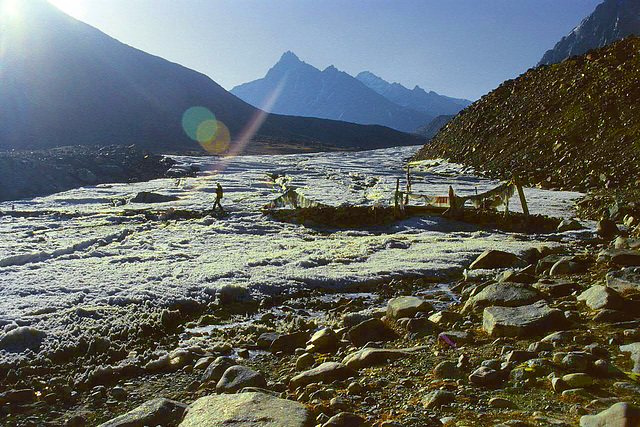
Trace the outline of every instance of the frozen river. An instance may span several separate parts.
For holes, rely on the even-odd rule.
[[[281,194],[271,178],[277,174],[287,185],[297,187],[308,198],[331,205],[352,204],[391,204],[397,177],[404,183],[406,161],[418,147],[404,147],[365,152],[275,156],[251,156],[226,159],[180,157],[180,163],[197,165],[204,171],[197,178],[161,179],[143,183],[101,185],[77,189],[45,197],[13,202],[16,210],[50,210],[60,212],[84,212],[85,216],[67,219],[52,214],[29,219],[0,216],[0,329],[16,324],[41,324],[38,318],[82,306],[124,306],[132,303],[164,306],[176,300],[208,301],[221,287],[236,286],[256,295],[310,287],[342,288],[352,284],[411,275],[443,276],[465,267],[478,253],[491,248],[520,252],[536,245],[540,239],[487,231],[434,217],[416,217],[378,228],[357,230],[321,230],[277,222],[260,214],[260,208]],[[446,195],[449,184],[460,194],[485,191],[498,183],[475,177],[455,165],[422,163],[412,167],[415,193]],[[159,222],[146,222],[142,216],[124,217],[116,214],[124,209],[164,208],[205,209],[212,207],[217,182],[225,189],[223,204],[229,215],[225,218]],[[581,194],[525,189],[531,212],[569,217],[572,201]],[[114,207],[112,200],[132,197],[142,190],[178,196],[178,201],[150,205],[136,204]],[[509,206],[514,211],[520,205],[516,195]],[[0,211],[11,210],[11,202],[0,204]]]

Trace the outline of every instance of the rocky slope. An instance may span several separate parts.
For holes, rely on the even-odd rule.
[[[640,38],[631,36],[614,44],[568,60],[562,63],[533,69],[513,80],[508,81],[464,110],[417,153],[416,158],[443,157],[472,166],[496,178],[508,178],[515,171],[526,184],[584,190],[608,187],[613,188],[636,185],[640,170],[640,44]]]
[[[630,35],[640,35],[640,3],[636,0],[605,0],[593,13],[586,18],[566,36],[561,39],[553,48],[545,53],[538,65],[547,65],[559,62],[571,56],[584,54],[589,50],[605,46]]]
[[[294,53],[289,51],[284,53],[279,61],[268,72],[264,78],[232,88],[231,93],[254,106],[261,107],[273,93],[279,93],[269,111],[274,113],[331,119],[363,124],[377,124],[408,132],[429,121],[435,116],[430,114],[403,107],[389,100],[353,77],[331,66],[322,71],[300,60]]]
[[[471,104],[470,100],[453,98],[441,95],[433,91],[426,91],[417,85],[411,90],[398,83],[390,83],[370,72],[365,71],[358,74],[356,78],[367,86],[398,105],[428,114],[432,116],[449,115],[456,114],[463,108]]]
[[[415,133],[429,139],[433,138],[455,115],[440,115],[428,124],[420,127],[413,131]]]
[[[0,149],[42,149],[73,145],[135,144],[155,152],[169,152],[204,151],[198,142],[188,136],[183,126],[183,115],[192,107],[202,107],[229,131],[226,143],[236,141],[261,118],[262,112],[229,93],[207,76],[128,46],[85,24],[62,13],[44,0],[15,1],[16,12],[11,14],[0,8],[2,27],[0,34],[2,79],[0,87]],[[306,118],[271,115],[257,129],[256,139],[263,141],[284,139],[306,145],[310,144],[348,148],[376,148],[420,143],[415,137],[381,127],[364,127],[349,123]]]

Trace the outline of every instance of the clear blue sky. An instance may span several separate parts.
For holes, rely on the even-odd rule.
[[[416,85],[449,96],[476,99],[495,88],[503,81],[517,76],[536,64],[543,54],[594,10],[601,0],[48,0],[77,18],[132,46],[204,73],[227,89],[245,82],[261,78],[286,50],[292,50],[304,61],[321,69],[331,65],[354,75],[366,69],[391,82],[396,81],[411,88]]]

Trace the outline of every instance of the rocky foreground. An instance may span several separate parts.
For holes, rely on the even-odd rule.
[[[539,425],[636,426],[640,423],[640,247],[638,220],[627,217],[628,231],[620,231],[614,220],[602,220],[598,227],[599,236],[587,241],[533,247],[522,257],[499,251],[486,251],[471,264],[462,278],[451,286],[439,286],[428,278],[412,278],[369,286],[364,294],[328,295],[315,290],[304,295],[285,295],[261,301],[248,300],[232,289],[222,292],[216,302],[203,309],[184,307],[160,312],[156,324],[140,325],[148,338],[143,347],[133,342],[128,350],[111,345],[108,336],[86,344],[64,363],[38,358],[18,366],[0,368],[0,424],[9,426],[84,425],[119,426],[161,425],[166,426],[440,426],[535,426]],[[16,327],[0,336],[1,348],[23,347],[35,339],[28,327]],[[559,227],[574,228],[578,224],[566,220]],[[129,324],[129,333],[135,333],[136,325]]]

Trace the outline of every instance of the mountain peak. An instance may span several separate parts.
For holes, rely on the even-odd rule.
[[[299,58],[296,54],[289,50],[285,52],[284,52],[279,61],[278,60],[279,63],[290,64],[294,64],[299,63],[301,62]]]

